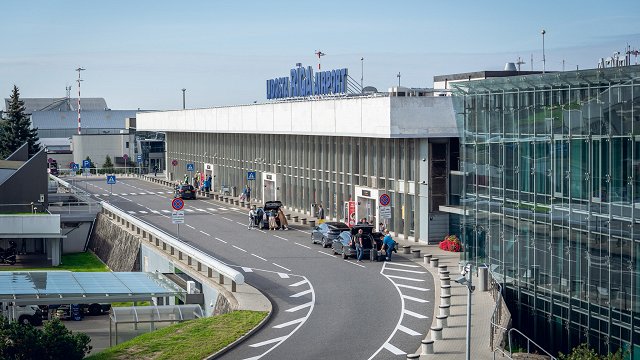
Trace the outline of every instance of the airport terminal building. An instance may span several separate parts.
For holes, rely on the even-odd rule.
[[[392,231],[405,239],[436,242],[449,233],[449,214],[438,211],[440,206],[448,203],[448,172],[458,166],[459,133],[453,111],[452,98],[406,88],[394,88],[388,93],[373,92],[366,95],[348,95],[340,87],[341,80],[336,76],[333,81],[336,86],[321,95],[313,82],[307,82],[306,91],[299,88],[305,84],[304,75],[294,75],[292,70],[291,80],[279,78],[268,82],[268,98],[274,99],[268,103],[189,110],[137,113],[138,131],[161,131],[166,133],[167,171],[171,179],[180,180],[186,173],[186,164],[193,163],[196,170],[213,176],[213,191],[229,190],[237,195],[246,184],[253,190],[251,197],[260,201],[279,200],[288,208],[314,215],[314,204],[322,204],[328,218],[346,222],[364,218],[375,224],[382,222]],[[379,197],[387,193],[391,200],[387,208],[379,203]],[[249,172],[256,172],[256,180],[246,180]],[[282,91],[296,87],[296,98],[290,90]]]
[[[640,272],[640,66],[619,67],[491,79],[454,84],[454,97],[457,117],[462,129],[459,172],[450,176],[462,185],[449,209],[456,209],[451,223],[459,223],[466,259],[477,264],[487,263],[506,288],[506,299],[512,312],[515,326],[531,335],[548,350],[568,352],[570,348],[587,341],[603,354],[621,347],[633,350],[632,358],[640,358],[639,304]]]

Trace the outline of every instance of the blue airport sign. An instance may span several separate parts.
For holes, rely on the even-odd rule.
[[[91,167],[91,163],[90,160],[83,160],[82,165],[83,168],[89,168]]]
[[[248,171],[247,174],[247,180],[256,180],[256,172],[254,171]]]
[[[137,161],[138,163],[142,163],[143,162],[142,155],[143,154],[138,154],[137,157]]]
[[[194,171],[195,168],[193,163],[188,163],[187,165],[186,163],[186,167],[187,171]]]
[[[311,66],[306,68],[300,67],[290,69],[290,77],[282,77],[266,80],[267,92],[267,99],[274,99],[304,97],[318,95],[343,94],[347,93],[348,68],[337,69],[326,71],[319,71],[314,74]]]
[[[108,175],[106,176],[107,182],[107,184],[114,185],[112,184],[116,184],[116,175]]]

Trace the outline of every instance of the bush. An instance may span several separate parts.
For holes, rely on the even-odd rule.
[[[445,236],[444,240],[439,243],[439,247],[445,251],[458,252],[462,251],[462,245],[460,241],[457,237],[456,235],[449,235]]]
[[[567,354],[559,353],[559,360],[624,360],[626,352],[623,352],[622,349],[618,349],[615,353],[611,353],[604,355],[600,355],[596,353],[593,349],[589,348],[588,344],[584,343],[572,349],[571,353]]]

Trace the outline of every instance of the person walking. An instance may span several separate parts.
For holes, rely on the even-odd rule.
[[[383,250],[385,250],[386,258],[387,261],[391,261],[392,254],[395,249],[396,242],[395,244],[395,242],[392,238],[388,229],[385,229],[384,231],[383,246]]]
[[[361,263],[362,259],[364,253],[363,240],[364,235],[362,229],[359,229],[357,234],[355,236],[355,244],[357,261]]]
[[[279,208],[278,211],[278,218],[280,222],[281,226],[281,230],[289,230],[288,226],[288,222],[282,208]]]
[[[325,216],[324,209],[322,204],[321,202],[318,206],[318,211],[317,216],[318,220],[318,224],[321,224],[325,222]]]
[[[158,170],[159,170],[157,165],[155,166],[154,167],[154,177],[157,177],[157,174]]]
[[[249,212],[249,217],[250,223],[249,221],[248,229],[250,229],[256,225],[256,211],[255,206],[251,208]]]

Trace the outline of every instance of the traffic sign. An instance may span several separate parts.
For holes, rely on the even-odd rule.
[[[184,211],[177,211],[177,210],[172,212],[172,220],[173,224],[180,224],[184,223]]]
[[[116,175],[108,175],[106,176],[107,184],[111,185],[116,184]]]
[[[386,219],[390,219],[392,217],[391,214],[391,207],[389,206],[380,206],[379,210],[380,218]]]
[[[177,166],[178,164],[178,160],[174,159],[173,161],[172,159],[172,164],[173,166]]]
[[[71,167],[74,171],[78,171],[79,169],[79,164],[75,163],[71,163]]]
[[[388,194],[384,193],[379,196],[379,202],[381,206],[387,206],[390,204],[391,200],[390,196]]]
[[[138,163],[142,163],[143,162],[142,155],[143,154],[138,154],[137,157],[137,161]]]
[[[256,172],[254,171],[248,171],[247,174],[247,180],[256,180]]]
[[[186,167],[187,171],[194,171],[194,167],[195,168],[193,163],[190,163],[186,164]]]
[[[174,198],[172,201],[172,208],[175,210],[182,210],[184,206],[184,201],[180,198]]]
[[[82,165],[83,168],[89,168],[91,167],[91,163],[90,160],[83,160]]]

